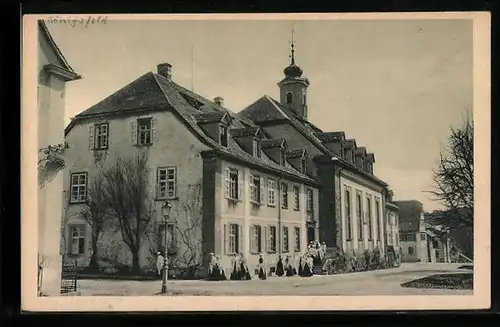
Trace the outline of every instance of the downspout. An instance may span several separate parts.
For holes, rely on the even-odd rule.
[[[282,251],[282,230],[281,211],[282,211],[281,204],[281,200],[282,192],[281,183],[282,179],[280,176],[277,180],[277,185],[278,191],[277,189],[278,201],[278,229],[277,233],[278,243],[278,253],[281,257]]]
[[[340,226],[340,242],[342,251],[345,252],[346,249],[343,248],[343,239],[342,235],[343,223],[342,212],[343,212],[341,203],[342,204],[341,200],[343,195],[341,191],[342,190],[337,190],[339,191],[339,196],[338,200],[340,201],[339,208],[340,206],[339,228]],[[336,212],[336,208],[337,202],[336,204],[337,199],[335,195],[336,189],[335,178],[335,174],[334,177],[334,213]],[[343,169],[343,167],[338,166],[339,168],[338,172],[339,174],[339,188],[341,189],[341,184],[342,186],[341,179],[341,172]],[[334,161],[337,161],[338,159],[334,157]],[[335,232],[338,233],[337,228],[335,228]],[[335,235],[335,239],[336,237],[338,235]],[[338,245],[338,241],[336,239],[337,243]],[[336,224],[336,220],[334,223]]]

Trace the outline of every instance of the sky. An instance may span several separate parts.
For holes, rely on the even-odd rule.
[[[66,84],[66,121],[149,71],[155,72],[157,63],[168,62],[172,65],[172,75],[174,81],[210,99],[221,95],[224,99],[224,106],[237,113],[265,94],[279,100],[278,81],[283,78],[283,70],[289,62],[291,31],[294,30],[296,62],[310,81],[308,92],[309,121],[325,131],[344,131],[347,138],[355,138],[358,146],[366,146],[368,151],[375,153],[374,173],[389,184],[394,191],[394,200],[420,200],[426,210],[440,209],[440,205],[431,199],[427,191],[432,189],[432,169],[436,166],[440,151],[446,141],[451,126],[459,126],[466,112],[472,112],[472,48],[472,20],[291,20],[155,21],[114,21],[108,19],[105,24],[74,25],[46,22],[51,34],[71,66],[84,79]]]

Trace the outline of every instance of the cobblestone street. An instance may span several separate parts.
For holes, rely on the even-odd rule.
[[[304,295],[308,296],[325,295],[457,295],[473,295],[472,290],[427,289],[401,288],[401,283],[428,276],[441,273],[466,273],[468,270],[458,269],[461,264],[407,263],[398,268],[374,271],[337,275],[314,276],[309,278],[293,277],[271,277],[266,280],[236,281],[188,281],[172,280],[168,282],[169,295],[198,295],[202,296],[213,295]],[[79,290],[82,296],[114,296],[118,295],[133,296],[151,296],[159,293],[161,286],[161,281],[134,281],[92,280],[79,280]]]

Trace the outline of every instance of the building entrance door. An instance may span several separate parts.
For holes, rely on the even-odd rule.
[[[307,240],[308,244],[313,241],[315,241],[315,228],[312,226],[308,226],[307,229]]]

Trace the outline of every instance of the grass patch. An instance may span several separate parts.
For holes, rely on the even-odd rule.
[[[473,273],[460,273],[458,274],[438,274],[418,279],[401,284],[402,287],[411,288],[436,289],[445,289],[468,290],[473,290]]]

